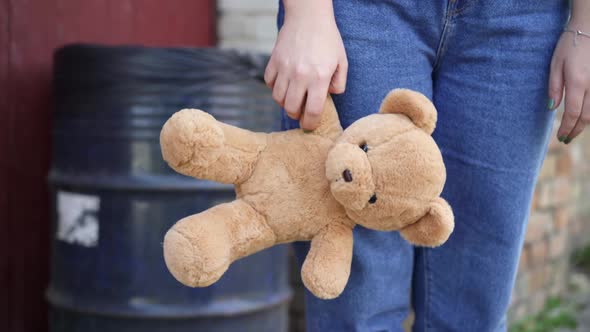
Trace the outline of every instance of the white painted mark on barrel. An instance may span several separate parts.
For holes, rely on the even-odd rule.
[[[97,246],[98,242],[99,230],[98,212],[100,207],[100,198],[96,196],[77,193],[59,191],[57,194],[57,212],[58,216],[57,235],[58,239],[68,243],[77,244],[88,247],[92,247]]]

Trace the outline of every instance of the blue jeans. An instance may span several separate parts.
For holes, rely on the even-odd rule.
[[[548,72],[552,52],[566,22],[569,8],[567,1],[551,0],[490,1],[464,0],[334,0],[335,17],[344,42],[349,62],[348,84],[345,93],[334,98],[342,124],[346,127],[360,117],[376,111],[387,91],[398,87],[418,90],[432,99],[438,110],[438,124],[433,136],[441,149],[447,169],[447,182],[442,195],[454,209],[456,228],[447,243],[436,249],[413,248],[395,232],[377,232],[357,226],[354,231],[354,253],[350,279],[344,293],[335,300],[324,301],[305,294],[308,332],[376,331],[402,331],[402,323],[412,306],[415,311],[414,331],[453,331],[466,332],[506,331],[505,320],[523,241],[533,189],[548,143],[553,117],[546,107]],[[299,243],[294,246],[300,260],[306,255],[308,243]],[[296,128],[297,122],[284,118],[284,128]],[[283,7],[279,11],[278,24],[282,25]]]

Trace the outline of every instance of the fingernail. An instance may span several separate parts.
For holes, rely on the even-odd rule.
[[[568,138],[570,137],[566,138],[564,141],[564,145],[565,143],[566,145],[570,143],[572,140],[572,138]]]
[[[561,136],[559,138],[558,136],[558,140],[561,142],[564,142],[567,138],[567,136]]]
[[[550,98],[547,103],[547,107],[549,110],[553,110],[555,105],[555,100],[552,98]]]
[[[307,134],[312,132],[312,130],[303,129],[303,131],[306,135]]]

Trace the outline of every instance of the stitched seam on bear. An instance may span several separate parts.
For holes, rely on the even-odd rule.
[[[176,167],[179,168],[184,168],[187,164],[191,164],[191,161],[194,159],[195,155],[195,143],[191,141],[189,145],[191,149],[191,154],[188,160],[177,164]],[[196,168],[206,168],[208,167],[198,166],[195,165],[194,167],[188,167],[192,170],[194,170]],[[218,155],[217,158],[212,161],[208,166],[213,163],[217,162],[217,161],[221,156],[222,155]]]
[[[236,184],[234,185],[238,185],[242,184],[248,180],[252,175],[257,168],[259,164],[261,159],[260,156],[267,150],[269,146],[268,142],[269,134],[265,134],[264,137],[264,147],[258,151],[258,152],[255,158],[256,158],[252,166],[251,170],[248,175],[243,175],[243,179],[235,180],[239,182],[234,183]]]
[[[260,157],[262,153],[266,148],[266,144],[265,143],[265,148],[258,151],[254,157],[254,161],[251,168],[249,172],[245,172],[242,174],[238,174],[237,178],[233,181],[235,185],[238,185],[243,183],[249,179],[254,172],[261,158]]]
[[[250,203],[248,198],[253,196],[260,195],[268,194],[270,193],[260,191],[262,192],[258,192],[250,193],[242,198],[243,201],[259,215],[263,218],[263,221],[266,226],[272,231],[274,238],[274,242],[276,243],[278,238],[276,230],[268,223],[269,216],[258,209],[255,205],[255,204]]]
[[[194,265],[195,259],[194,260],[195,252],[195,247],[190,240],[190,238],[188,237],[182,232],[175,229],[170,229],[173,231],[179,234],[186,239],[189,243],[191,247],[191,251],[192,255],[191,259],[191,266]],[[188,269],[189,273],[189,278],[191,282],[198,281],[194,273],[191,269]]]
[[[256,169],[257,168],[261,158],[260,157],[262,153],[266,151],[269,145],[268,142],[268,134],[267,134],[263,136],[264,140],[264,146],[263,148],[258,150],[255,157],[255,160],[249,173],[250,174],[242,174],[242,179],[236,179],[236,181],[235,185],[238,185],[243,183],[249,179]]]
[[[264,214],[258,211],[256,208],[246,201],[242,200],[245,205],[253,210],[255,214],[256,214],[263,219],[259,222],[263,230],[260,231],[261,235],[265,233],[265,231],[270,231],[272,236],[272,241],[268,242],[276,243],[277,236],[273,228],[271,228],[267,221],[268,217]],[[236,253],[233,245],[230,251],[233,260],[244,257],[243,255],[236,255]],[[244,239],[242,239],[241,243],[248,243],[257,238],[256,236],[252,236]]]

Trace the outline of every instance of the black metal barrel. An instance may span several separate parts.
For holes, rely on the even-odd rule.
[[[165,233],[177,220],[234,198],[233,187],[176,175],[162,160],[159,144],[159,132],[165,121],[180,108],[198,108],[209,112],[221,121],[257,131],[276,130],[279,113],[260,77],[265,61],[262,57],[215,49],[108,47],[92,45],[69,45],[55,53],[54,81],[55,101],[52,166],[49,178],[53,211],[51,279],[47,294],[50,305],[50,329],[56,332],[82,331],[86,332],[219,331],[285,331],[287,324],[287,303],[291,293],[288,287],[286,248],[279,245],[234,263],[220,281],[208,288],[192,289],[179,284],[167,271],[162,254],[162,241]]]

